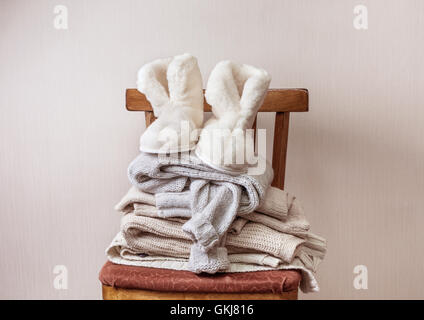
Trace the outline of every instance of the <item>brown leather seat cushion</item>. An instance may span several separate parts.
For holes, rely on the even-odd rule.
[[[212,275],[198,275],[188,271],[181,271],[165,269],[120,265],[114,264],[108,261],[102,268],[99,275],[99,278],[102,284],[114,287],[129,289],[138,289],[171,292],[198,292],[221,293],[279,293],[297,290],[299,284],[301,279],[301,273],[295,270],[284,270],[262,271],[238,273],[223,273]]]

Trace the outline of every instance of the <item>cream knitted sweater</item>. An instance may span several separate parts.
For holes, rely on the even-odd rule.
[[[118,212],[126,213],[135,211],[151,216],[157,216],[165,218],[177,216],[191,218],[190,205],[190,191],[174,194],[174,198],[179,197],[178,205],[168,197],[163,194],[157,194],[155,195],[144,192],[133,186],[129,190],[115,207]],[[269,187],[266,192],[264,197],[256,211],[279,220],[286,220],[289,212],[296,198],[285,191],[274,187]],[[243,206],[247,206],[248,200],[243,196],[240,201]],[[298,215],[303,215],[303,208],[295,209],[300,211]],[[153,207],[145,207],[144,205],[155,206]],[[173,212],[172,216],[170,213],[171,209]],[[292,209],[292,216],[294,212]]]
[[[296,268],[301,269],[307,279],[302,290],[306,292],[318,290],[318,286],[313,275],[325,255],[326,249],[326,240],[309,232],[310,226],[306,218],[302,207],[297,199],[284,191],[271,187],[267,189],[265,200],[256,211],[244,215],[235,219],[228,232],[225,245],[229,251],[228,259],[230,264],[225,271],[246,271],[261,270],[259,266],[263,268]],[[184,270],[188,268],[189,263],[187,259],[192,243],[191,238],[182,230],[182,226],[190,216],[186,209],[182,208],[179,216],[160,220],[159,211],[156,207],[157,198],[132,187],[117,205],[115,209],[123,214],[121,231],[107,250],[108,257],[112,262],[135,265],[171,268]]]
[[[128,265],[185,270],[189,270],[189,260],[183,257],[189,254],[190,243],[183,239],[168,239],[164,242],[162,237],[153,235],[149,237],[141,237],[138,242],[135,238],[131,246],[127,243],[123,235],[120,231],[113,240],[111,244],[106,251],[109,260],[114,263]],[[243,272],[278,269],[299,269],[302,273],[302,279],[300,287],[304,293],[319,290],[317,282],[315,278],[314,273],[325,255],[325,240],[315,236],[311,236],[305,243],[299,246],[296,255],[290,263],[287,263],[278,258],[265,253],[247,252],[242,252],[250,250],[238,248],[229,249],[229,253],[228,258],[230,262],[229,267],[223,272]],[[149,250],[157,252],[157,254],[145,254],[145,247],[149,246]],[[141,248],[134,247],[134,244],[141,244]],[[174,257],[177,251],[182,257]],[[141,241],[146,239],[149,239],[145,245]],[[178,248],[185,248],[185,253]],[[165,252],[170,253],[168,257]]]
[[[136,252],[152,255],[164,255],[166,256],[188,258],[190,252],[190,248],[192,243],[190,238],[182,229],[183,221],[174,221],[143,216],[139,216],[132,214],[127,214],[122,218],[121,227],[121,232],[129,247]],[[284,262],[291,262],[298,252],[298,248],[302,243],[306,247],[310,246],[308,238],[304,239],[288,234],[279,232],[261,224],[253,222],[249,222],[243,227],[238,234],[228,234],[226,238],[226,246],[231,253],[240,252],[254,252],[267,253],[280,259]],[[324,240],[315,245],[320,252],[325,252],[325,242]]]
[[[277,231],[294,235],[304,238],[308,233],[310,225],[306,218],[302,207],[297,199],[286,192],[276,188],[271,187],[267,189],[265,200],[257,211],[250,213],[237,218],[232,224],[229,230],[230,233],[238,234],[248,221],[257,222]],[[117,211],[124,214],[131,213],[139,215],[154,217],[162,217],[159,210],[155,207],[155,196],[143,192],[132,186],[127,193],[115,207]],[[189,218],[191,211],[181,208],[180,214],[176,214],[177,217]]]

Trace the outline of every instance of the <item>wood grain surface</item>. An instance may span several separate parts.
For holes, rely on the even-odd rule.
[[[305,89],[270,89],[259,111],[262,112],[304,112],[308,111],[308,91]],[[140,93],[137,89],[126,89],[126,108],[130,111],[152,111],[152,107],[144,94]],[[211,107],[205,100],[204,105],[204,112],[211,112]]]
[[[110,286],[102,285],[102,294],[104,300],[297,300],[298,293],[297,290],[278,294],[268,293],[257,293],[253,294],[245,293],[223,293],[219,294],[213,293],[193,293],[171,292],[162,292],[147,290],[142,290],[115,288]]]

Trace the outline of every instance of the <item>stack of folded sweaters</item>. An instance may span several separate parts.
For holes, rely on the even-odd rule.
[[[120,230],[106,251],[109,261],[118,264],[192,271],[196,273],[237,272],[249,272],[262,270],[295,269],[302,271],[301,289],[305,292],[318,291],[318,286],[314,274],[326,251],[326,240],[308,231],[310,227],[299,200],[285,191],[271,186],[273,175],[272,167],[267,161],[263,171],[249,173],[248,164],[230,165],[226,162],[212,161],[208,156],[205,132],[211,124],[214,128],[220,121],[220,111],[214,112],[215,117],[208,121],[201,132],[199,142],[194,130],[203,124],[203,96],[200,72],[195,58],[186,54],[172,58],[157,60],[143,67],[139,73],[138,89],[149,99],[158,118],[141,137],[140,146],[141,153],[129,165],[128,176],[132,186],[115,208],[122,214]],[[231,131],[249,127],[249,118],[255,117],[271,80],[265,71],[249,66],[225,62],[217,65],[209,80],[206,96],[214,111],[214,105],[224,106],[231,96],[229,82],[243,89],[238,105],[241,110],[251,98],[250,112],[238,111],[237,125],[229,125]],[[195,140],[184,143],[181,135],[174,139],[163,138],[162,133],[172,128],[178,128],[183,119],[189,121],[189,133]],[[178,151],[171,154],[162,152],[165,143],[169,151]],[[190,110],[178,110],[188,106]],[[229,110],[231,106],[226,105],[224,109]],[[217,102],[216,94],[221,97]],[[228,125],[228,118],[223,121]],[[224,156],[226,151],[224,142]]]

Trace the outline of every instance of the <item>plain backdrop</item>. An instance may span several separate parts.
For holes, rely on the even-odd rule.
[[[187,0],[169,1],[41,0],[0,0],[0,175],[0,298],[51,299],[102,298],[98,273],[105,260],[104,250],[119,229],[119,214],[112,209],[130,186],[126,174],[127,164],[138,154],[138,139],[144,128],[144,113],[129,113],[124,106],[124,89],[135,87],[137,70],[145,63],[157,58],[189,52],[197,56],[205,83],[214,65],[225,58],[267,69],[273,77],[271,88],[308,87],[310,94],[310,112],[293,114],[291,118],[288,153],[286,189],[302,201],[314,232],[328,239],[328,254],[318,273],[321,292],[308,295],[299,295],[301,299],[330,299],[423,298],[424,240],[424,104],[424,1],[367,0],[355,1]],[[358,30],[353,27],[354,7],[360,3],[368,7],[369,30]],[[363,264],[368,268],[368,290],[358,290],[353,287],[354,267]],[[55,5],[65,5],[68,9],[68,30],[58,30],[53,26]],[[58,290],[53,287],[55,265],[65,265],[68,271],[68,290]],[[269,114],[260,116],[259,126],[272,132],[274,115]],[[268,134],[268,156],[272,151],[272,137]]]

